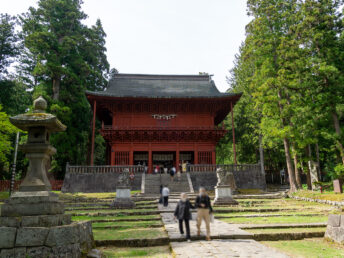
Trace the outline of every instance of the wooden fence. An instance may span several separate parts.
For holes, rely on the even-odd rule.
[[[60,191],[62,187],[63,183],[63,180],[50,180],[51,186],[52,186],[52,190],[56,191]],[[0,191],[9,191],[10,187],[10,180],[0,180]],[[16,180],[15,182],[14,189],[17,190],[18,190],[19,186],[22,181],[20,180]]]

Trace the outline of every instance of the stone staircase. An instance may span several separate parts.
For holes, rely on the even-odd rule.
[[[171,193],[190,192],[190,187],[188,179],[186,174],[184,173],[185,174],[181,174],[180,180],[179,182],[177,176],[174,177],[174,181],[171,181],[171,178],[169,174],[146,174],[145,177],[145,184],[144,188],[145,190],[145,194],[159,194],[160,190],[160,185],[167,185],[170,190],[170,194]]]

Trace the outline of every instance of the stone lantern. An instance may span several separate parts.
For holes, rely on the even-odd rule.
[[[27,143],[20,146],[20,150],[24,152],[29,161],[29,165],[27,173],[17,192],[13,193],[7,201],[1,206],[0,223],[0,257],[61,257],[81,257],[81,254],[86,252],[93,247],[93,240],[92,227],[89,222],[72,223],[70,214],[64,214],[64,207],[63,203],[59,201],[57,194],[51,192],[51,185],[48,179],[46,166],[52,155],[56,153],[56,149],[49,144],[50,133],[63,131],[67,128],[54,115],[45,113],[47,103],[41,96],[34,101],[34,108],[33,112],[18,115],[10,118],[11,123],[20,129],[28,132],[28,136]]]

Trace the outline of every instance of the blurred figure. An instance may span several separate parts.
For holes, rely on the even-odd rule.
[[[190,202],[186,193],[181,193],[181,198],[178,203],[175,210],[174,215],[175,219],[178,219],[179,223],[179,229],[181,234],[183,235],[184,233],[183,225],[183,221],[185,222],[186,234],[186,238],[189,243],[191,241],[190,230],[189,222],[192,218],[191,210],[189,209],[194,209],[194,207]]]
[[[162,190],[163,203],[164,207],[167,207],[168,206],[168,202],[169,194],[170,192],[168,187],[166,186],[164,186]]]
[[[197,235],[200,236],[200,229],[202,221],[203,220],[205,221],[206,227],[206,240],[210,241],[210,215],[213,211],[211,204],[210,199],[206,192],[205,188],[201,187],[199,190],[199,194],[196,199],[195,206],[197,209]]]

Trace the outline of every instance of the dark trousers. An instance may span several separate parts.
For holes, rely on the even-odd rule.
[[[163,204],[166,208],[168,205],[168,196],[164,196],[163,199]]]
[[[185,233],[184,232],[183,227],[183,221],[185,222],[186,232],[186,238],[189,239],[190,239],[190,232],[189,219],[183,219],[185,220],[180,219],[179,222],[179,229],[181,234]]]

